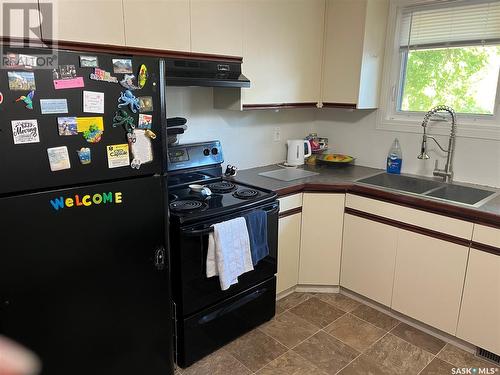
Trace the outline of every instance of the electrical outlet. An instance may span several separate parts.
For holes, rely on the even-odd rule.
[[[273,137],[273,141],[275,142],[279,142],[281,139],[281,131],[280,127],[276,127],[274,128]]]

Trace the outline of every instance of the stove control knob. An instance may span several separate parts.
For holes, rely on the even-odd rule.
[[[206,156],[209,156],[210,154],[210,150],[207,148],[203,150],[203,154]]]
[[[214,147],[214,148],[211,149],[211,152],[213,155],[217,155],[218,153],[218,149]]]

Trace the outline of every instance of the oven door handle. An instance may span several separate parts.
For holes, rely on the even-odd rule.
[[[190,236],[202,236],[213,232],[214,231],[213,227],[209,227],[207,228],[192,230],[184,230],[182,231],[183,235]]]

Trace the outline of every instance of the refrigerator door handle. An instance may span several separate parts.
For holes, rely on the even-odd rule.
[[[164,248],[163,247],[159,247],[155,252],[155,266],[158,271],[161,271],[165,269],[165,261],[166,253]]]

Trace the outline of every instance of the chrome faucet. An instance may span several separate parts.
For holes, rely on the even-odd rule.
[[[425,160],[430,158],[427,152],[427,140],[428,138],[433,140],[441,150],[447,154],[447,160],[444,169],[438,169],[438,160],[435,161],[435,168],[433,172],[433,176],[438,176],[443,178],[444,182],[451,182],[453,178],[453,170],[452,165],[455,146],[456,128],[456,115],[454,110],[450,107],[442,105],[433,108],[425,114],[422,124],[423,130],[423,135],[421,149],[421,153],[416,157],[419,159],[423,159]],[[448,112],[451,116],[451,133],[449,139],[448,151],[444,149],[435,138],[426,134],[427,125],[429,121],[436,113],[441,111]]]

